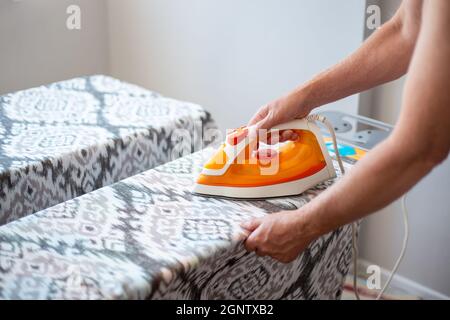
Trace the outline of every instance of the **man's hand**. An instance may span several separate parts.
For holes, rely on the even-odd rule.
[[[258,111],[249,122],[247,126],[256,125],[260,129],[269,129],[275,126],[292,120],[296,118],[302,118],[308,115],[311,110],[302,104],[302,98],[300,93],[294,91],[288,95],[263,106]]]
[[[257,218],[248,222],[241,224],[242,227],[250,233],[245,242],[245,246],[248,251],[253,251],[260,256],[269,256],[283,263],[288,263],[296,259],[299,255],[309,244],[314,239],[306,231],[302,215],[298,210],[293,211],[285,211],[268,215],[262,218]]]
[[[301,94],[293,91],[291,94],[274,101],[262,107],[258,111],[249,122],[248,126],[256,125],[257,129],[266,129],[268,130],[275,126],[295,119],[296,118],[302,118],[308,115],[311,110],[302,104]],[[276,142],[282,142],[290,140],[295,140],[299,137],[293,130],[281,130]],[[267,141],[267,143],[272,143],[271,139],[269,134]]]
[[[422,0],[408,0],[403,3],[394,17],[371,35],[357,51],[334,66],[320,73],[288,94],[260,108],[249,122],[248,126],[255,125],[261,129],[269,129],[276,125],[290,121],[296,118],[303,118],[315,108],[390,81],[398,78],[406,73],[413,53],[421,22]]]

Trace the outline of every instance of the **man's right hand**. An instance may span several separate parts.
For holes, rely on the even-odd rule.
[[[261,107],[258,112],[254,115],[250,121],[249,120],[248,126],[256,125],[258,129],[269,129],[275,126],[295,119],[296,118],[302,118],[308,115],[311,110],[308,109],[302,106],[301,99],[294,93],[286,96],[278,99]]]
[[[295,92],[291,94],[283,97],[261,107],[257,113],[253,117],[248,124],[248,126],[256,125],[258,129],[270,129],[275,126],[298,118],[302,118],[308,115],[311,110],[303,106],[300,99]],[[283,130],[280,134],[279,141],[293,140],[297,139],[297,135],[291,130]]]
[[[324,105],[363,91],[398,78],[407,72],[419,32],[421,22],[422,0],[412,0],[404,1],[395,16],[372,34],[357,51],[334,66],[320,73],[307,82],[303,84],[287,95],[264,106],[253,116],[248,125],[255,125],[262,129],[269,129],[279,124],[304,117],[315,107]]]

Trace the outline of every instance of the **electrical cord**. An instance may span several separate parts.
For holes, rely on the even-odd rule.
[[[401,199],[402,212],[404,221],[404,235],[402,247],[401,251],[393,268],[388,278],[388,279],[380,292],[375,300],[379,300],[382,296],[388,287],[396,272],[405,254],[407,246],[409,234],[409,229],[408,212],[406,206],[406,198],[407,194],[405,194]]]
[[[402,198],[401,203],[404,222],[404,237],[401,251],[391,272],[385,284],[375,300],[380,299],[388,287],[398,268],[403,258],[406,251],[408,241],[409,233],[408,213],[406,207],[406,193]],[[331,135],[335,155],[341,171],[342,175],[344,175],[345,171],[341,156],[337,144],[337,139],[333,125],[323,116],[319,114],[310,114],[305,118],[310,121],[319,121],[325,125]],[[361,300],[358,291],[357,282],[358,252],[356,235],[357,231],[357,226],[356,222],[351,223],[352,239],[353,270],[353,283],[354,293],[357,300]]]

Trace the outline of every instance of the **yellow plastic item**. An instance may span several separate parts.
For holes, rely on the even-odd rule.
[[[218,186],[241,187],[254,187],[271,185],[288,182],[296,180],[313,175],[327,166],[326,162],[319,144],[315,135],[311,132],[307,130],[294,130],[298,135],[297,141],[290,141],[282,144],[278,150],[278,158],[269,163],[259,160],[254,154],[255,144],[250,144],[242,151],[246,154],[240,154],[227,169],[224,174],[215,176],[200,174],[196,183],[203,185]],[[205,164],[204,168],[216,170],[224,167],[227,159],[226,153],[224,152],[225,144],[222,145],[213,157]],[[263,174],[262,172],[270,166],[277,166],[275,170],[275,174]]]

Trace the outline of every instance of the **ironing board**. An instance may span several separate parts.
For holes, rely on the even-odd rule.
[[[216,127],[208,112],[197,105],[166,98],[154,92],[102,75],[77,78],[6,95],[0,97],[0,225],[46,208],[149,169],[201,148],[199,144],[203,132]],[[176,149],[174,141],[185,136],[185,145],[178,143]]]
[[[292,263],[284,264],[246,252],[242,245],[243,234],[238,224],[245,220],[283,210],[295,209],[305,204],[333,183],[328,181],[296,197],[254,201],[241,201],[201,197],[191,193],[195,177],[201,169],[204,160],[209,158],[214,150],[210,148],[178,159],[158,167],[20,219],[0,227],[0,298],[5,299],[335,299],[340,297],[342,285],[351,260],[351,227],[345,226],[316,240]]]

